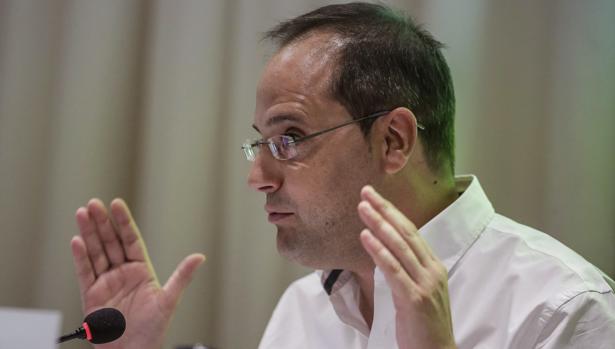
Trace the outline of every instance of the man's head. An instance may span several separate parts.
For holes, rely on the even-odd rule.
[[[451,176],[453,167],[453,129],[454,95],[448,68],[439,50],[440,44],[406,18],[380,5],[354,3],[325,7],[282,23],[266,35],[278,44],[278,50],[266,67],[258,87],[254,126],[264,139],[279,135],[287,135],[297,139],[381,111],[394,111],[385,115],[345,126],[296,144],[297,156],[288,160],[277,160],[266,148],[256,157],[248,181],[252,187],[267,194],[267,209],[271,221],[278,227],[278,249],[282,254],[307,266],[318,268],[347,268],[366,259],[358,238],[362,225],[356,210],[361,187],[366,184],[392,187],[391,182],[399,183],[400,173],[406,172],[412,156],[429,171],[439,176]],[[417,138],[417,121],[424,126]]]
[[[340,43],[335,54],[335,67],[330,81],[329,92],[332,98],[338,100],[355,119],[379,110],[391,110],[397,107],[408,107],[426,129],[421,135],[429,165],[434,171],[441,173],[452,173],[454,168],[454,123],[455,101],[453,85],[448,66],[440,51],[442,44],[404,15],[382,5],[357,2],[340,5],[330,5],[281,23],[267,33],[266,37],[277,43],[280,48],[318,32],[336,33]],[[364,133],[368,134],[373,120],[366,120],[361,126]]]

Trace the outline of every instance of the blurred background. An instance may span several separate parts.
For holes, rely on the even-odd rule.
[[[72,330],[82,317],[68,241],[77,232],[73,212],[93,196],[108,201],[121,196],[131,205],[162,283],[186,254],[199,251],[209,256],[186,293],[171,327],[166,348],[182,343],[203,342],[222,348],[254,348],[278,298],[292,280],[309,272],[280,258],[275,249],[275,228],[266,222],[262,197],[250,191],[245,184],[248,167],[239,146],[250,133],[257,79],[272,48],[259,37],[279,21],[331,2],[299,0],[184,0],[174,1],[104,0],[0,0],[0,306],[59,309],[64,315],[63,332]],[[415,0],[385,2],[409,13],[448,46],[444,52],[452,69],[457,95],[457,173],[476,173],[498,212],[550,233],[611,275],[615,274],[615,187],[611,178],[615,172],[615,1],[572,1],[453,1]],[[62,348],[87,348],[85,343],[72,343]]]

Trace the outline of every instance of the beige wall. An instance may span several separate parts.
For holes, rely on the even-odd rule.
[[[275,251],[275,236],[262,211],[262,198],[248,190],[245,181],[248,166],[238,148],[250,130],[256,81],[270,48],[258,41],[261,33],[279,21],[328,2],[324,1],[238,0],[184,1],[0,0],[0,305],[61,309],[65,317],[64,330],[70,330],[81,317],[68,243],[75,231],[74,210],[95,195],[107,201],[116,196],[124,197],[133,208],[161,280],[165,280],[183,256],[196,250],[208,254],[208,261],[186,294],[171,329],[168,344],[203,341],[226,349],[255,347],[276,300],[289,282],[306,271],[281,259]],[[551,233],[609,273],[615,275],[615,188],[610,177],[615,171],[615,26],[611,19],[615,6],[613,1],[414,1],[390,1],[411,13],[449,47],[444,51],[453,71],[458,99],[457,124],[458,173],[476,173],[499,212]],[[84,344],[67,344],[63,348],[84,348]]]

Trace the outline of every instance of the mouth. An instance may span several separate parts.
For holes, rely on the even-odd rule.
[[[293,215],[293,213],[287,212],[270,212],[268,215],[268,221],[271,223],[277,223]]]

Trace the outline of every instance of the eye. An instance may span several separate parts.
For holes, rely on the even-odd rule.
[[[287,130],[282,134],[282,135],[290,137],[294,140],[301,139],[299,138],[303,137],[303,133],[300,131],[294,128],[292,128]]]

